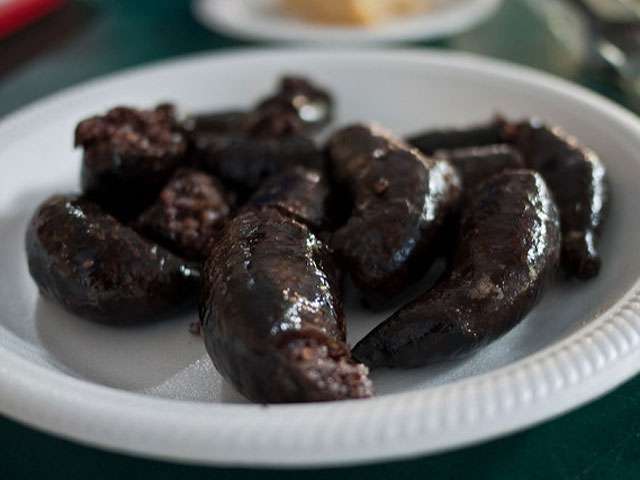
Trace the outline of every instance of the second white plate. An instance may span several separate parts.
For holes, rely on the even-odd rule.
[[[284,14],[278,6],[278,0],[194,0],[194,13],[201,23],[210,28],[237,37],[249,39],[299,43],[360,45],[417,40],[423,40],[448,36],[464,31],[489,17],[500,6],[501,0],[450,0],[426,13],[405,18],[398,18],[387,23],[364,28],[321,25],[302,21]]]

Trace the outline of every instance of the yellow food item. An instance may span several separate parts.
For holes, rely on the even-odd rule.
[[[309,21],[320,23],[331,24],[368,25],[379,23],[397,16],[421,12],[429,9],[431,1],[427,0],[281,0],[284,9],[288,12]]]

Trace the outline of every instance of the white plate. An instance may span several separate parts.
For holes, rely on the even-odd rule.
[[[277,0],[194,0],[193,7],[196,18],[207,27],[241,38],[289,42],[302,42],[322,44],[360,44],[432,39],[455,34],[464,31],[481,22],[493,14],[501,3],[501,0],[446,0],[429,12],[404,18],[400,17],[387,23],[370,27],[329,26],[310,23],[282,13]]]
[[[574,85],[528,69],[460,54],[410,51],[261,51],[218,55],[202,55],[133,70],[66,91],[20,111],[0,123],[0,159],[3,169],[0,179],[0,412],[36,427],[105,448],[177,460],[213,464],[274,465],[333,465],[386,459],[435,452],[501,435],[549,418],[597,397],[637,372],[640,366],[640,296],[637,281],[640,274],[638,203],[640,124],[634,116],[604,99]],[[284,72],[303,72],[334,90],[338,106],[338,123],[374,119],[402,134],[435,125],[464,124],[488,118],[496,109],[512,116],[537,114],[565,127],[600,152],[610,171],[615,201],[602,246],[605,267],[598,278],[588,283],[563,284],[548,292],[541,304],[513,331],[463,363],[406,371],[380,371],[373,376],[380,396],[371,400],[261,407],[245,403],[218,376],[204,352],[201,339],[187,333],[190,317],[137,328],[108,328],[76,318],[40,298],[27,272],[23,241],[26,224],[37,204],[53,192],[73,190],[77,184],[80,154],[71,149],[72,128],[79,119],[119,103],[149,106],[160,100],[173,100],[188,110],[246,106],[273,87],[275,79]],[[350,342],[355,341],[383,317],[349,309]]]

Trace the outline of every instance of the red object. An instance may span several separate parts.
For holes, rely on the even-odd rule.
[[[33,22],[61,6],[65,0],[0,0],[0,38],[5,37],[26,25]]]

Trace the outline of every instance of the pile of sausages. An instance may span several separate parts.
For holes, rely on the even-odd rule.
[[[471,128],[430,131],[402,140],[378,125],[356,124],[336,130],[321,148],[314,135],[331,121],[334,107],[330,93],[302,77],[284,77],[275,92],[248,110],[214,112],[179,120],[172,104],[149,110],[118,107],[78,123],[74,143],[83,150],[80,194],[53,195],[36,210],[25,237],[29,269],[43,296],[84,317],[111,324],[152,321],[198,305],[205,346],[218,371],[246,397],[261,403],[319,401],[370,397],[373,393],[369,367],[415,367],[466,356],[511,329],[533,308],[558,271],[585,280],[598,275],[601,262],[597,247],[608,204],[606,171],[596,154],[556,127],[534,120],[511,122],[501,117]],[[368,309],[381,308],[419,280],[439,258],[447,259],[447,270],[435,285],[396,311],[351,349],[347,343],[342,299],[343,279],[349,274]]]

